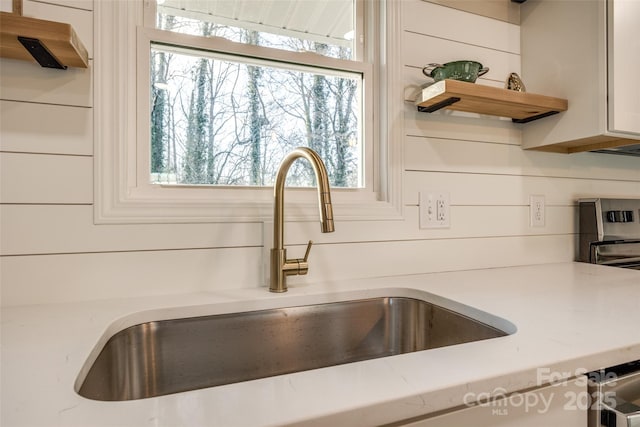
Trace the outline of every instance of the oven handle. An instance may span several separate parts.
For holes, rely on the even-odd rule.
[[[619,258],[613,261],[600,261],[600,248],[608,246],[629,245],[635,245],[640,244],[640,239],[631,239],[627,240],[613,240],[593,242],[590,243],[589,258],[589,262],[595,264],[614,264],[618,262],[635,261],[640,260],[640,257],[633,255],[628,256],[625,258]]]
[[[600,398],[601,412],[601,425],[605,427],[640,427],[640,407],[631,403],[625,401],[614,396],[615,402],[615,408],[609,405]]]

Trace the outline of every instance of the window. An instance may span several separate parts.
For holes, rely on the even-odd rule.
[[[374,65],[378,31],[374,31],[380,3],[362,0],[230,0],[208,1],[182,0],[130,1],[99,1],[95,11],[97,18],[95,84],[96,186],[96,222],[150,222],[255,221],[270,217],[272,183],[281,159],[295,146],[310,146],[322,156],[331,177],[334,205],[345,205],[345,217],[369,217],[373,206],[389,212],[387,166],[393,150],[387,151],[374,124],[379,92],[374,89],[377,76]],[[297,204],[297,218],[315,217],[314,192],[302,191],[288,194],[286,202]],[[313,184],[309,166],[297,161],[290,171],[288,185],[304,187]]]
[[[244,0],[226,1],[162,0],[157,3],[156,16],[148,25],[165,31],[161,40],[151,40],[150,75],[150,182],[157,184],[198,184],[244,186],[272,185],[281,159],[296,146],[309,146],[321,155],[326,165],[332,187],[362,188],[364,181],[361,121],[365,117],[362,104],[366,67],[351,71],[360,43],[354,43],[357,10],[355,0]],[[295,163],[288,176],[289,185],[308,186],[314,183],[309,164]],[[169,33],[187,34],[199,38],[208,50],[190,48],[173,39]],[[239,44],[240,53],[231,55],[215,41],[222,38]],[[286,60],[273,58],[272,50],[311,53],[305,56],[287,55]],[[334,69],[325,68],[320,61],[321,57],[335,58]],[[264,48],[259,52],[246,49],[242,45],[260,46]]]
[[[332,186],[357,188],[362,186],[362,152],[361,133],[359,129],[362,79],[361,74],[315,69],[309,66],[293,65],[283,66],[276,62],[238,58],[212,53],[187,51],[169,46],[151,44],[151,182],[165,184],[272,185],[281,159],[296,146],[310,146],[324,159]],[[307,163],[296,162],[288,176],[290,185],[311,185],[313,176]]]

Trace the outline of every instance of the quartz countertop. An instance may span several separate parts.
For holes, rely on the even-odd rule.
[[[543,385],[554,375],[572,377],[591,370],[640,359],[640,271],[636,271],[577,263],[563,263],[355,280],[290,287],[286,294],[271,294],[264,288],[42,305],[7,307],[2,309],[1,350],[1,426],[21,426],[249,426],[297,424],[310,425],[378,425],[462,406],[466,395],[500,390],[507,393]],[[466,309],[474,315],[513,324],[518,331],[505,337],[400,355],[158,397],[122,402],[103,402],[86,399],[74,392],[80,373],[86,371],[85,361],[98,353],[96,348],[107,336],[134,324],[146,321],[328,301],[338,298],[363,298],[382,295],[423,297]]]

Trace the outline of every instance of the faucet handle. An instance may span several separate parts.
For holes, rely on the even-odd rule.
[[[310,253],[313,242],[312,240],[309,240],[304,257],[303,259],[299,259],[297,260],[298,264],[298,269],[297,274],[300,275],[306,275],[308,272],[309,266],[308,262],[308,258]]]
[[[307,245],[306,251],[304,257],[305,258],[286,259],[284,264],[281,266],[282,270],[286,276],[297,275],[306,275],[308,271],[308,259],[313,242],[310,240]]]
[[[303,258],[303,262],[307,262],[308,260],[309,255],[311,250],[312,244],[313,246],[313,242],[312,240],[308,240],[310,241],[308,242],[305,254]]]

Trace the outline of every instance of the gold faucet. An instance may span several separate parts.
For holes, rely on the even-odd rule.
[[[287,292],[285,276],[296,275],[305,275],[308,271],[308,258],[313,241],[309,241],[304,258],[286,259],[286,250],[284,246],[284,192],[286,176],[291,164],[298,158],[302,157],[307,159],[312,165],[317,182],[319,207],[321,223],[321,232],[326,233],[334,231],[333,214],[328,177],[325,165],[319,155],[314,151],[305,147],[298,147],[289,153],[283,160],[277,172],[274,188],[274,243],[270,253],[270,292]]]

